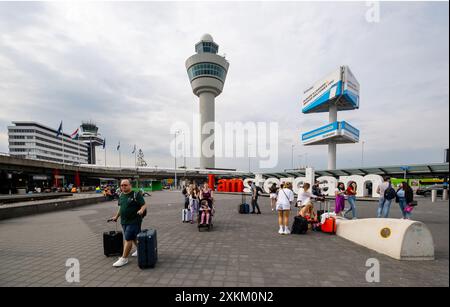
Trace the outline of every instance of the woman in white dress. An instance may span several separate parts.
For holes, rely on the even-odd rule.
[[[291,210],[291,206],[294,200],[294,194],[292,190],[292,183],[288,182],[284,184],[284,187],[279,190],[277,196],[276,208],[278,212],[279,234],[290,234],[290,231],[288,227],[290,211]]]

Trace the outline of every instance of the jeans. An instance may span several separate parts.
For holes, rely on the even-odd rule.
[[[348,214],[351,210],[352,212],[352,217],[354,218],[358,217],[356,215],[356,197],[354,196],[349,196],[347,200],[350,205],[350,208],[345,212],[344,216]]]
[[[377,213],[377,217],[380,218],[388,218],[391,204],[392,200],[388,200],[383,197],[382,196],[379,200],[379,204]]]
[[[258,213],[262,212],[260,210],[260,208],[257,202],[257,199],[252,199],[252,213],[255,213],[255,209],[259,210],[258,211]]]
[[[404,198],[399,198],[399,205],[403,218],[409,218],[411,217],[411,213],[405,212],[405,210],[407,206],[406,199]]]

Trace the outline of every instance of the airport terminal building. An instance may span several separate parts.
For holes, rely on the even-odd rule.
[[[57,136],[58,132],[56,130],[35,122],[23,122],[15,121],[8,128],[9,154],[16,157],[55,162],[73,164],[84,164],[88,163],[88,152],[89,146],[83,142],[72,138],[67,134],[64,133]]]

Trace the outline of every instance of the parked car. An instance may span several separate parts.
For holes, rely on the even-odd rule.
[[[431,196],[432,190],[437,190],[437,195],[440,196],[443,194],[444,186],[445,185],[439,184],[435,184],[437,185],[423,186],[419,187],[416,191],[417,196],[418,195],[427,196]]]

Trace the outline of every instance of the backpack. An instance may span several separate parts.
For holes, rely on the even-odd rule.
[[[392,200],[396,198],[397,196],[397,194],[394,188],[393,189],[391,183],[389,183],[389,185],[387,189],[385,190],[384,194],[384,198],[388,200]]]

